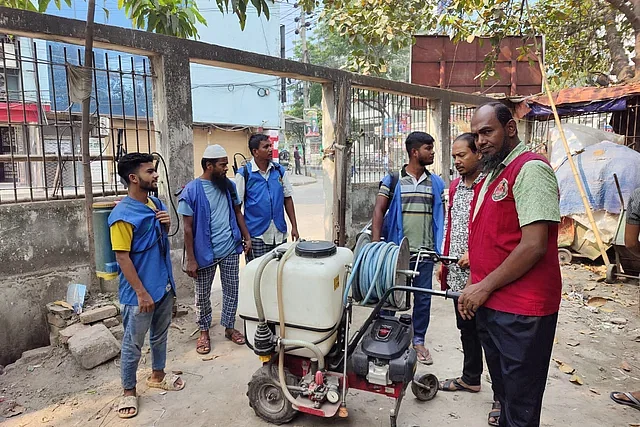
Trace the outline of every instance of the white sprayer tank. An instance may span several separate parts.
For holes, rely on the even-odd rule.
[[[284,306],[284,316],[286,325],[285,338],[316,343],[324,355],[329,352],[336,339],[337,331],[332,332],[341,319],[342,313],[342,301],[346,277],[346,265],[351,264],[353,260],[353,254],[348,248],[336,247],[332,242],[320,241],[305,241],[299,243],[294,253],[286,262],[283,270],[282,287]],[[254,295],[254,279],[259,265],[263,258],[258,258],[247,264],[240,274],[238,313],[244,322],[246,339],[253,349],[254,336],[258,322],[258,318]],[[277,269],[280,261],[276,259],[269,262],[263,272],[261,280],[261,295],[265,316],[269,325],[274,325],[276,335],[280,337],[277,297]],[[309,349],[298,349],[289,353],[311,358],[313,354]],[[286,249],[290,243],[284,243],[281,248]]]

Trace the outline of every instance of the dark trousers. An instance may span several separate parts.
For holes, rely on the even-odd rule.
[[[458,310],[457,305],[457,300],[454,300],[454,308],[456,319],[457,328],[459,329],[464,356],[463,371],[461,379],[466,384],[470,386],[477,386],[481,385],[481,377],[483,370],[483,360],[482,347],[476,326],[476,319],[467,320],[463,319]]]
[[[301,174],[301,161],[300,159],[296,159],[295,162],[295,174]]]
[[[481,306],[476,313],[477,329],[484,350],[488,368],[491,376],[494,395],[501,404],[500,427],[538,427],[540,423],[540,416],[557,321],[558,314],[539,317],[517,315],[493,310]]]
[[[412,318],[414,335],[413,338],[413,345],[424,345],[426,333],[430,322],[431,300],[431,295],[424,293],[413,293],[413,309]],[[432,289],[433,262],[429,260],[422,260],[417,270],[420,274],[413,279],[412,286],[419,288]],[[379,314],[385,316],[395,316],[395,311],[381,310]],[[411,271],[415,268],[415,261],[411,261],[410,266]]]

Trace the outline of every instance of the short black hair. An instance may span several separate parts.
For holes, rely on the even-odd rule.
[[[420,131],[416,131],[409,134],[405,142],[407,152],[411,157],[411,151],[414,149],[419,149],[423,145],[434,145],[435,140],[430,134]]]
[[[251,154],[252,156],[253,154],[253,150],[256,150],[260,148],[260,145],[262,141],[269,140],[268,136],[264,134],[254,134],[250,136],[248,143],[248,147]]]
[[[454,141],[462,140],[466,142],[470,150],[474,153],[478,152],[477,151],[476,142],[475,144],[476,138],[475,134],[468,132],[467,132],[458,136]]]
[[[128,184],[130,183],[129,175],[133,173],[135,174],[143,163],[151,163],[155,160],[152,154],[135,152],[124,155],[119,161],[117,167],[117,171],[119,176]]]
[[[500,102],[492,101],[494,102],[485,103],[478,108],[481,108],[487,106],[493,108],[497,118],[503,127],[505,127],[509,121],[513,120],[513,116],[511,110],[504,104]]]
[[[207,163],[211,163],[214,167],[216,165],[218,161],[223,160],[220,158],[216,159],[206,158],[202,158],[201,160],[201,164],[203,171],[206,171],[207,165]]]

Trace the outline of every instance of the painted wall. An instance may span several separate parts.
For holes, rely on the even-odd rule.
[[[279,99],[280,79],[270,76],[250,73],[192,64],[191,68],[193,111],[194,122],[201,123],[233,124],[247,126],[261,126],[271,128],[280,128],[280,103]],[[255,8],[250,7],[247,12],[247,23],[244,31],[240,30],[236,17],[232,15],[222,15],[215,6],[204,8],[203,15],[208,22],[207,26],[197,26],[202,41],[272,56],[279,56],[280,52],[279,30],[280,16],[279,3],[271,5],[271,15],[269,21],[263,16],[258,17]]]

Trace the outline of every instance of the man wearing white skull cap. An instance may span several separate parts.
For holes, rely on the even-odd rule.
[[[200,177],[188,183],[180,194],[178,212],[183,216],[187,274],[195,279],[195,301],[197,322],[201,333],[195,348],[199,354],[208,354],[211,349],[209,330],[212,322],[211,289],[217,266],[220,265],[223,296],[221,323],[225,330],[225,337],[237,344],[242,345],[245,341],[243,334],[234,328],[238,298],[239,274],[239,254],[251,250],[251,240],[240,208],[241,204],[234,182],[227,178],[228,164],[228,157],[224,148],[218,144],[206,147],[201,163],[204,172]]]

